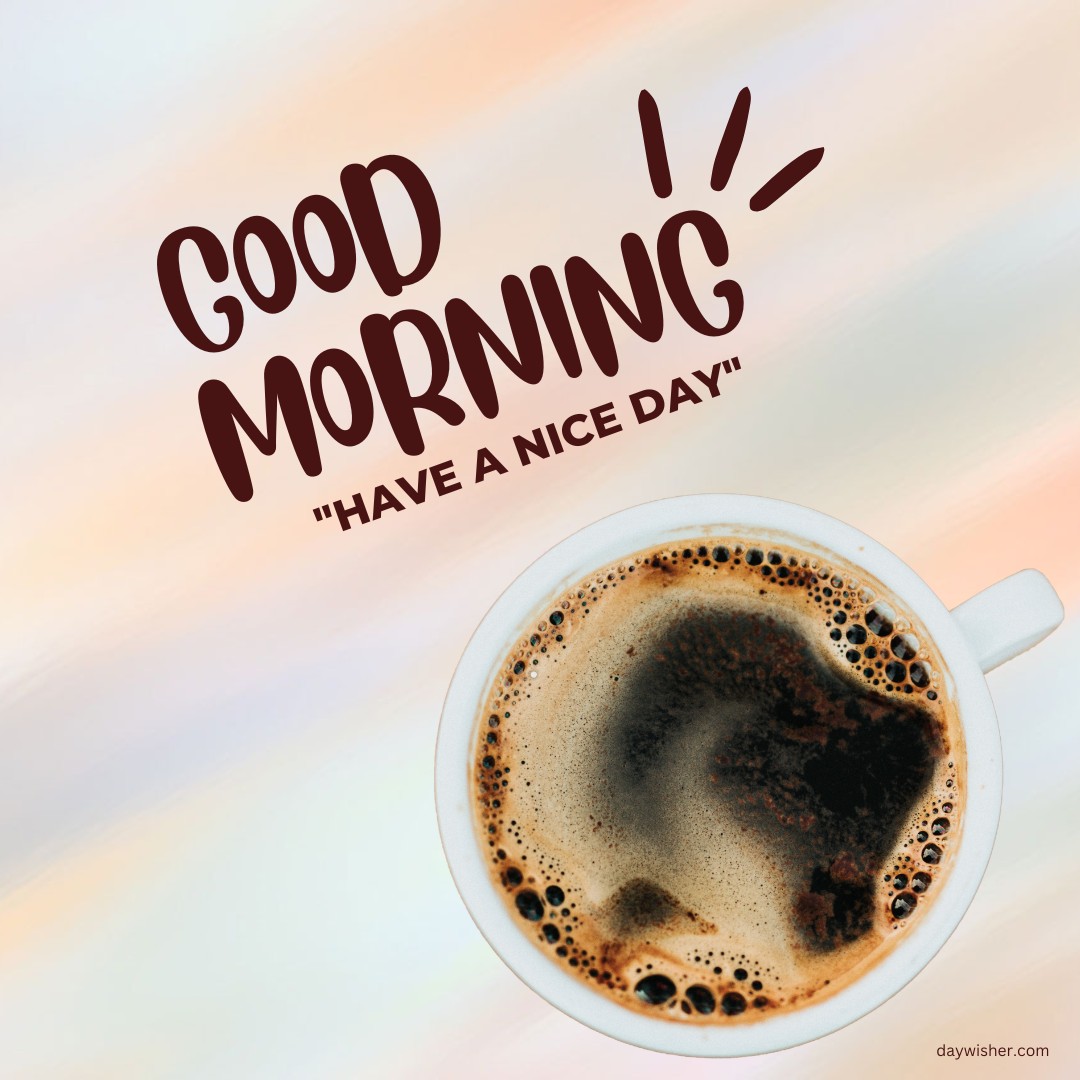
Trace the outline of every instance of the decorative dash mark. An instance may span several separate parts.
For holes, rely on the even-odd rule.
[[[711,178],[711,188],[716,191],[723,191],[730,178],[744,138],[748,117],[751,98],[749,89],[744,87],[737,96],[715,156]]]
[[[650,180],[654,193],[660,198],[666,198],[672,194],[672,183],[662,127],[656,102],[648,91],[642,90],[639,95],[638,104],[639,117]]]
[[[820,147],[803,153],[790,162],[759,188],[750,199],[749,206],[751,210],[757,212],[767,208],[807,176],[821,162],[825,148]]]
[[[638,96],[638,113],[650,181],[655,195],[660,198],[670,197],[673,189],[667,150],[657,104],[652,95],[644,88]],[[719,193],[725,189],[730,179],[744,140],[752,95],[748,87],[743,87],[736,97],[715,155],[710,180],[711,188]],[[803,152],[782,168],[755,192],[749,201],[750,210],[757,212],[766,209],[813,171],[824,157],[824,147]]]

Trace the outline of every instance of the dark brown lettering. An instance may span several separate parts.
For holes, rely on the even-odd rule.
[[[714,286],[713,294],[727,303],[727,320],[719,326],[705,318],[691,292],[681,254],[680,233],[686,225],[697,231],[706,255],[713,266],[718,267],[725,265],[728,259],[728,247],[724,231],[717,221],[705,212],[690,210],[675,215],[662,225],[657,242],[657,263],[669,297],[681,317],[694,331],[707,336],[720,336],[733,330],[740,320],[743,312],[743,293],[738,283],[731,279],[724,279]]]
[[[687,402],[696,403],[701,403],[702,399],[691,389],[685,381],[680,378],[675,378],[672,382],[672,388],[670,402],[670,412],[675,412],[683,404]]]
[[[260,453],[269,456],[276,452],[279,414],[287,430],[299,463],[308,476],[318,476],[322,470],[320,453],[302,378],[293,363],[285,356],[275,356],[268,361],[264,369],[265,434],[245,411],[227,386],[219,380],[207,380],[199,389],[198,400],[204,430],[221,474],[234,498],[242,502],[251,500],[253,485],[241,438],[241,431]]]
[[[215,342],[204,333],[191,310],[179,266],[179,255],[183,243],[189,240],[196,245],[210,279],[216,283],[224,282],[229,274],[228,258],[222,244],[210,230],[197,226],[191,226],[170,232],[160,246],[157,258],[157,275],[162,295],[173,322],[188,341],[202,351],[217,352],[229,349],[239,339],[244,321],[242,305],[236,297],[229,295],[219,298],[212,306],[213,311],[226,317],[227,331],[224,341]]]
[[[334,202],[325,195],[313,194],[303,199],[296,207],[292,222],[293,238],[297,256],[306,274],[318,288],[326,292],[333,293],[344,289],[353,279],[357,263],[356,242],[345,214]],[[316,265],[310,251],[307,236],[307,218],[314,215],[322,224],[330,242],[334,265],[328,274],[322,273]]]
[[[403,505],[390,490],[383,485],[377,485],[374,492],[374,500],[371,515],[372,520],[378,520],[384,511],[391,509],[398,511],[405,509]]]
[[[374,404],[368,381],[359,365],[351,355],[340,349],[328,349],[319,354],[312,366],[309,379],[311,400],[320,421],[329,434],[339,443],[346,446],[356,445],[365,440],[371,430],[374,417]],[[339,379],[346,393],[350,408],[350,417],[347,426],[339,425],[332,415],[326,402],[324,382],[326,371],[332,371]]]
[[[431,269],[437,257],[441,241],[441,220],[435,195],[425,175],[415,163],[401,155],[384,155],[367,165],[351,164],[343,169],[340,178],[343,195],[362,249],[377,283],[386,295],[397,297],[405,286],[421,280]],[[414,269],[404,273],[399,270],[391,248],[371,178],[380,171],[390,173],[399,181],[415,212],[421,239],[420,252]]]
[[[583,369],[577,344],[563,297],[552,269],[545,265],[538,265],[530,273],[530,281],[540,314],[565,371],[572,378],[580,377]]]
[[[509,470],[487,447],[482,447],[477,451],[474,482],[478,483],[482,482],[488,473],[493,472],[504,474]]]
[[[665,404],[662,394],[652,389],[644,389],[630,395],[630,401],[637,421],[640,425],[659,416],[665,411]],[[649,407],[646,402],[651,402],[651,411],[646,411]]]
[[[524,466],[531,463],[532,458],[547,459],[550,454],[542,428],[536,428],[531,432],[532,442],[526,436],[515,435],[513,439],[514,447],[517,452],[520,464]]]
[[[450,371],[449,354],[441,332],[432,318],[420,310],[404,309],[389,317],[381,314],[370,315],[362,321],[360,331],[373,377],[385,411],[399,445],[408,455],[422,454],[425,445],[416,414],[421,409],[433,412],[449,425],[456,426],[465,419],[464,410],[449,397],[442,394]],[[413,394],[406,379],[402,359],[395,336],[395,329],[403,323],[412,325],[421,335],[428,351],[431,373],[429,384],[420,394]]]
[[[599,437],[603,438],[623,430],[614,413],[614,404],[610,402],[593,408],[590,412]]]
[[[458,298],[450,299],[445,308],[447,335],[468,389],[481,414],[490,419],[498,415],[499,405],[485,343],[517,378],[530,385],[538,384],[543,375],[543,351],[535,314],[521,278],[511,275],[504,278],[501,284],[501,292],[516,351],[510,350],[469,304]]]
[[[655,342],[662,336],[664,322],[661,297],[648,253],[641,238],[632,232],[622,237],[621,250],[636,310],[630,308],[603,277],[583,258],[576,256],[566,261],[565,268],[567,291],[584,338],[600,370],[609,377],[618,371],[619,361],[604,301],[633,332],[645,340]]]
[[[440,496],[460,490],[462,486],[461,482],[457,480],[454,470],[454,464],[452,460],[448,460],[433,466],[430,470],[437,494]]]
[[[257,307],[270,314],[276,314],[288,307],[295,295],[297,280],[295,261],[287,240],[279,228],[268,218],[261,216],[251,216],[242,221],[235,232],[233,243],[233,261],[240,281],[247,295]],[[267,295],[259,291],[251,275],[247,255],[247,240],[252,236],[261,243],[270,261],[274,283],[272,291]]]
[[[585,423],[588,419],[587,414],[574,414],[563,421],[561,428],[563,438],[568,445],[575,446],[587,445],[595,436],[593,432],[587,430],[579,435],[573,433],[572,425],[576,423]]]

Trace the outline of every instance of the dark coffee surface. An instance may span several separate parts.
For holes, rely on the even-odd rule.
[[[628,1007],[685,1022],[744,1022],[834,991],[876,962],[930,903],[959,835],[963,765],[958,730],[931,644],[881,586],[836,560],[740,538],[712,539],[687,547],[643,552],[598,572],[550,602],[501,668],[478,726],[477,756],[472,769],[478,837],[489,853],[493,880],[518,923],[554,961]]]
[[[767,844],[775,845],[793,867],[801,867],[805,888],[797,897],[795,919],[806,941],[826,950],[857,938],[870,929],[877,872],[890,855],[896,838],[931,779],[942,744],[933,718],[906,694],[887,698],[832,671],[801,634],[770,614],[703,610],[688,613],[656,637],[648,657],[634,669],[624,705],[613,712],[604,772],[610,779],[615,810],[640,836],[651,832],[658,820],[652,804],[677,784],[681,769],[707,768],[714,795]],[[693,724],[705,728],[712,745],[701,759],[686,761],[673,749]]]

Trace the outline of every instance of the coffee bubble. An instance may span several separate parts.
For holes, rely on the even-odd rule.
[[[877,603],[866,612],[865,621],[868,629],[874,634],[881,637],[886,637],[892,633],[894,626],[895,615],[890,607],[883,603]]]
[[[915,662],[909,666],[909,676],[913,685],[922,690],[930,685],[930,676],[924,664],[920,662]],[[935,699],[928,694],[930,701]]]
[[[897,896],[893,901],[891,906],[892,914],[898,919],[905,919],[914,911],[917,903],[917,898],[914,893],[906,892]]]
[[[635,991],[640,999],[650,1005],[658,1005],[667,1001],[675,995],[676,987],[673,981],[664,975],[654,974],[641,979],[635,986]]]
[[[926,892],[932,881],[931,875],[921,871],[913,874],[911,884],[911,888],[914,893],[919,894]]]
[[[893,655],[899,660],[908,660],[914,658],[917,654],[919,649],[918,640],[911,634],[898,634],[892,638],[890,645]]]
[[[740,993],[732,991],[725,994],[721,1001],[721,1008],[724,1014],[728,1016],[733,1016],[738,1015],[744,1012],[746,1008],[746,998]]]
[[[538,921],[544,917],[544,907],[538,895],[530,889],[525,889],[518,893],[515,899],[517,909],[524,918],[530,921]]]
[[[632,553],[549,598],[512,640],[478,714],[470,775],[474,821],[496,887],[521,931],[566,973],[629,1009],[677,1023],[742,1024],[801,1007],[846,987],[922,920],[959,841],[964,774],[963,739],[932,640],[897,597],[840,559],[753,537],[722,536]]]

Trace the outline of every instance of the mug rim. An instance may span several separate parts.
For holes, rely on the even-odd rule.
[[[468,642],[449,686],[440,720],[435,757],[435,803],[442,846],[457,890],[481,934],[512,971],[550,1004],[594,1030],[645,1049],[701,1057],[746,1056],[788,1048],[830,1034],[874,1010],[910,982],[943,946],[968,909],[989,862],[1000,814],[1002,775],[999,726],[985,677],[956,621],[935,594],[910,567],[880,543],[841,520],[797,504],[756,496],[729,494],[701,494],[650,501],[601,518],[558,542],[523,570],[490,607]],[[882,583],[926,629],[937,648],[965,741],[967,775],[962,839],[939,896],[919,924],[870,970],[821,1002],[806,1004],[791,1012],[733,1025],[696,1025],[646,1016],[608,999],[567,974],[527,937],[490,881],[490,875],[474,828],[469,793],[469,763],[475,726],[495,672],[533,614],[562,588],[604,566],[656,544],[741,531],[778,535],[834,555]]]

